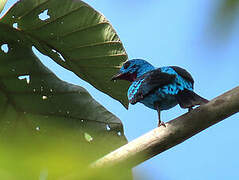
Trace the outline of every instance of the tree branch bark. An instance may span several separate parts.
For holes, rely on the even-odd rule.
[[[120,166],[127,167],[131,168],[160,153],[182,142],[205,129],[211,126],[236,113],[239,112],[239,86],[235,88],[212,100],[208,103],[197,108],[196,108],[190,112],[185,114],[166,123],[166,128],[162,126],[155,129],[134,140],[114,151],[110,153],[93,163],[91,167],[95,168],[104,167],[115,167]]]

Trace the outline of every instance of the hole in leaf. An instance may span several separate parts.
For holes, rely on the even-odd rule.
[[[48,9],[45,10],[41,13],[38,15],[39,19],[43,21],[44,21],[50,18],[50,16],[48,14]]]
[[[23,76],[18,76],[18,79],[21,80],[26,80],[27,84],[31,83],[30,82],[30,75],[21,75]]]
[[[122,135],[120,131],[116,133],[119,135],[117,136],[121,136]]]
[[[36,128],[37,131],[40,131],[40,127],[38,125]]]
[[[84,136],[86,140],[86,141],[91,142],[93,139],[93,137],[89,134],[85,132],[84,135]]]
[[[9,51],[9,49],[8,44],[3,44],[1,45],[1,49],[4,53],[8,53]]]
[[[63,56],[62,57],[61,53],[54,49],[51,50],[58,55],[58,58],[59,56],[61,60],[65,62],[65,60]]]
[[[107,123],[106,128],[106,130],[109,131],[112,129],[110,127]]]
[[[13,28],[17,28],[16,29],[18,28],[18,23],[13,23]]]
[[[48,97],[44,95],[42,97],[43,100],[46,100]]]

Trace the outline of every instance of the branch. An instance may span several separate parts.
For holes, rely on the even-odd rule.
[[[212,100],[208,103],[197,108],[196,108],[190,112],[185,114],[166,123],[166,128],[162,126],[155,129],[134,140],[114,151],[108,154],[102,158],[91,164],[92,169],[93,168],[103,167],[122,166],[131,168],[160,153],[182,142],[205,129],[211,126],[236,113],[239,112],[239,86]]]

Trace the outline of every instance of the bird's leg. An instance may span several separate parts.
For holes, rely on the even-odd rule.
[[[189,107],[188,109],[188,113],[189,112],[193,110],[193,107]]]
[[[161,122],[160,113],[160,105],[157,101],[155,104],[155,107],[158,113],[158,127],[162,126],[166,127],[165,123],[162,121]]]

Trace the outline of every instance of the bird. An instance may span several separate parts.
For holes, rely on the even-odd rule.
[[[128,99],[130,104],[134,105],[138,102],[142,103],[146,106],[157,111],[158,115],[158,127],[162,126],[166,127],[165,122],[161,121],[160,114],[161,111],[170,109],[179,104],[181,108],[185,109],[192,110],[194,106],[199,105],[205,104],[209,102],[208,100],[200,96],[194,92],[194,80],[189,72],[182,68],[177,66],[167,66],[156,68],[145,60],[141,59],[133,59],[125,62],[120,69],[119,72],[110,79],[114,81],[119,80],[126,80],[131,82],[127,93]]]

